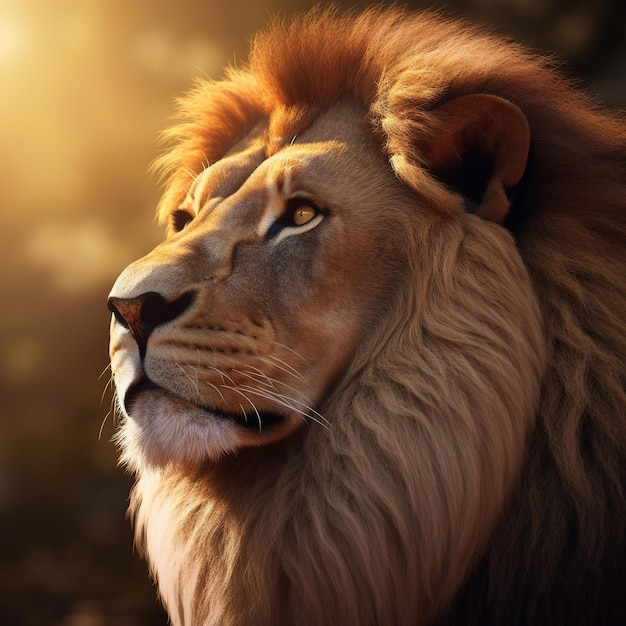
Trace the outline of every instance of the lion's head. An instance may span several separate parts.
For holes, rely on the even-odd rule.
[[[139,476],[134,501],[138,532],[175,624],[422,624],[446,609],[489,546],[528,477],[534,454],[551,459],[544,474],[570,480],[570,510],[582,510],[576,454],[546,452],[556,431],[568,432],[596,402],[586,390],[571,393],[583,403],[572,409],[567,395],[579,379],[574,361],[564,362],[556,336],[560,319],[574,338],[584,330],[597,344],[572,351],[593,371],[592,354],[598,361],[593,385],[613,389],[612,401],[624,409],[623,364],[615,360],[617,323],[574,267],[605,267],[590,256],[611,249],[606,205],[578,218],[588,190],[575,177],[597,175],[602,169],[568,152],[562,134],[594,154],[609,151],[619,125],[594,113],[545,67],[516,49],[428,15],[409,18],[398,12],[370,11],[357,18],[316,13],[289,26],[278,25],[257,39],[249,66],[216,83],[202,83],[181,105],[186,122],[169,134],[176,144],[160,164],[168,178],[159,216],[169,225],[166,241],[122,272],[111,293],[111,359],[122,419],[119,437],[124,462]],[[626,266],[622,250],[606,278],[605,285]],[[613,284],[624,310],[624,275]],[[578,300],[570,307],[577,289],[585,296],[584,321]],[[624,233],[623,213],[615,233]]]
[[[128,347],[112,357],[126,363],[130,374],[116,382],[137,441],[135,451],[150,461],[198,463],[244,447],[260,445],[287,436],[308,421],[326,429],[330,425],[319,411],[332,386],[339,380],[366,333],[389,309],[392,294],[402,277],[402,257],[396,249],[407,230],[400,207],[414,202],[408,189],[399,184],[366,130],[363,108],[344,103],[330,109],[292,137],[269,140],[267,123],[261,120],[217,162],[196,175],[185,196],[171,208],[169,238],[154,251],[128,268],[113,289],[113,307],[119,321],[113,330]]]

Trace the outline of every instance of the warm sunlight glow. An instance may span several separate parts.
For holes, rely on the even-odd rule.
[[[0,14],[0,69],[10,65],[19,60],[26,49],[28,44],[28,34],[26,29],[22,23],[15,19],[8,18]]]

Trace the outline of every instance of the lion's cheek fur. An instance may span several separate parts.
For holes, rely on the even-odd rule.
[[[500,229],[471,218],[464,224],[449,224],[422,246],[438,247],[438,254],[427,251],[420,259],[438,258],[437,266],[427,263],[411,272],[422,288],[406,291],[420,300],[399,302],[401,309],[409,313],[402,332],[388,339],[375,360],[367,359],[373,352],[367,349],[353,364],[360,377],[339,394],[332,412],[353,417],[339,420],[329,435],[338,454],[348,456],[347,450],[351,445],[352,471],[360,474],[360,482],[381,499],[371,507],[385,510],[385,497],[405,510],[385,513],[398,516],[391,528],[413,523],[398,552],[412,551],[413,565],[404,564],[414,577],[406,589],[419,589],[419,613],[426,622],[429,611],[446,605],[482,551],[518,477],[526,449],[526,439],[533,426],[545,364],[545,343],[540,312],[526,271],[511,238]],[[363,510],[361,520],[373,518]],[[378,587],[374,577],[370,582],[373,588]],[[394,552],[386,545],[386,554]]]

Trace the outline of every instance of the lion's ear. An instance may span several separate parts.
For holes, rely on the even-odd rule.
[[[499,223],[503,221],[509,211],[511,193],[520,182],[526,169],[530,146],[530,130],[527,120],[519,108],[505,99],[485,94],[473,94],[454,99],[442,105],[434,112],[439,118],[441,125],[435,139],[423,148],[426,161],[437,178],[467,198],[469,205],[480,217]]]

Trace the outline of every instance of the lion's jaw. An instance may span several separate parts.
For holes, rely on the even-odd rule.
[[[385,294],[399,277],[391,273],[394,253],[376,222],[391,198],[407,194],[374,146],[354,106],[343,105],[320,117],[310,128],[269,157],[263,122],[225,158],[197,175],[184,202],[174,209],[174,223],[182,218],[181,229],[145,257],[128,266],[111,291],[111,302],[131,303],[147,294],[157,297],[135,312],[139,318],[150,318],[147,308],[159,309],[186,299],[183,312],[146,322],[149,330],[137,330],[116,310],[111,329],[111,361],[120,408],[125,417],[119,435],[125,462],[133,468],[170,461],[195,464],[247,446],[258,446],[284,437],[308,421],[325,428],[325,418],[316,410],[357,348],[363,329],[385,310]],[[298,224],[293,215],[304,210]]]

